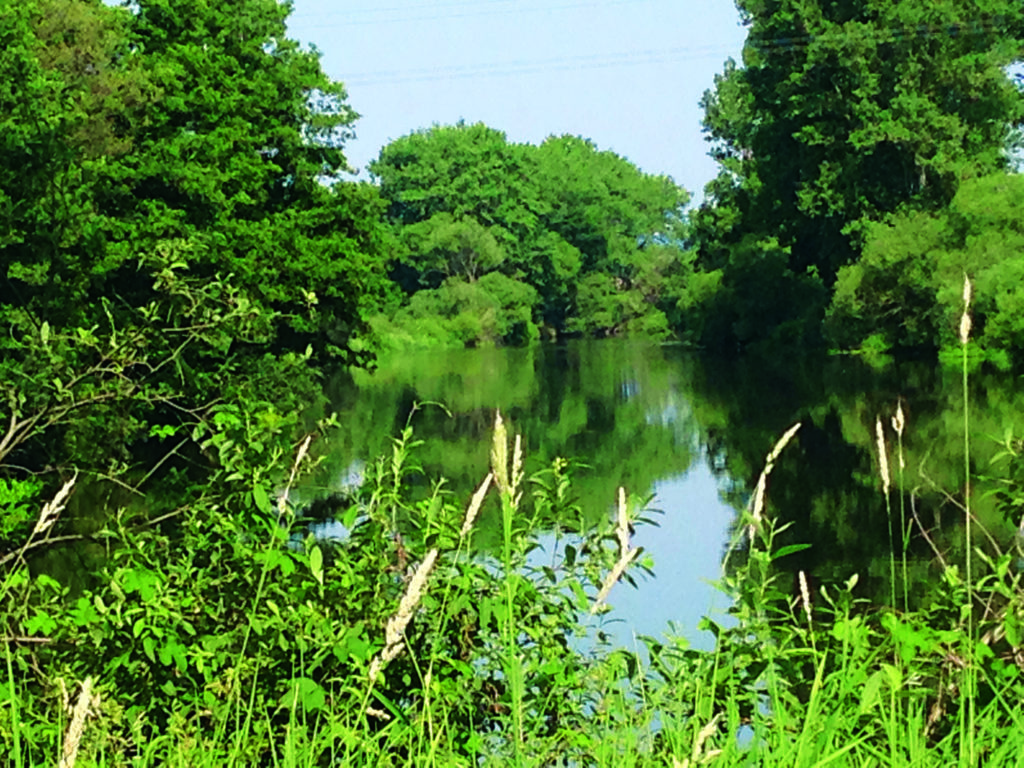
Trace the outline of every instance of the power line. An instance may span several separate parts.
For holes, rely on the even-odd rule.
[[[454,65],[416,69],[374,71],[353,74],[343,80],[349,86],[390,85],[419,82],[488,77],[500,77],[690,60],[728,57],[736,52],[733,47],[720,45],[697,47],[679,47],[536,59],[525,59],[478,64]],[[903,27],[865,28],[858,30],[847,29],[816,35],[810,34],[785,37],[749,37],[745,45],[765,53],[807,47],[816,43],[833,43],[843,40],[871,40],[882,42],[988,34],[1004,30],[1009,22],[1004,15],[960,25],[920,25]],[[593,3],[577,3],[572,5],[548,6],[534,10],[553,10],[593,5]],[[458,7],[472,4],[467,2],[446,3],[446,7]],[[638,0],[618,0],[609,5],[624,4]],[[511,0],[494,0],[490,4],[504,4]]]
[[[431,10],[445,8],[505,4],[516,2],[518,0],[461,0],[457,2],[430,2],[410,5],[383,7],[355,8],[345,8],[344,15],[373,14],[422,10]],[[322,17],[323,14],[316,12],[293,13],[289,18]]]
[[[360,86],[481,77],[491,77],[625,66],[727,56],[735,51],[730,47],[718,45],[698,47],[639,50],[608,54],[598,54],[538,59],[528,59],[469,65],[456,65],[408,70],[394,70],[352,74],[342,79],[347,86]]]
[[[382,11],[406,11],[418,8],[460,8],[465,7],[475,9],[457,13],[373,18],[347,18],[343,20],[325,22],[321,20],[332,16],[314,13],[294,14],[288,19],[321,19],[314,25],[319,29],[429,21],[444,21],[472,17],[542,12],[546,13],[581,8],[596,9],[653,2],[650,0],[608,0],[602,3],[588,2],[575,2],[556,5],[520,6],[513,0],[494,0],[490,3],[470,2],[458,2],[427,6],[417,6],[413,9],[397,7],[378,10]],[[497,8],[481,8],[482,5],[503,5],[509,7]],[[374,13],[378,9],[362,9],[362,13]],[[337,13],[334,18],[342,15]],[[346,11],[346,16],[352,12]]]

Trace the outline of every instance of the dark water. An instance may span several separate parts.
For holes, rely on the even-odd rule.
[[[635,496],[650,496],[660,527],[642,526],[634,539],[654,558],[656,576],[638,587],[617,586],[609,601],[623,620],[617,633],[621,641],[633,633],[660,634],[671,621],[699,643],[695,629],[698,617],[727,604],[707,583],[718,578],[739,511],[746,505],[768,451],[786,428],[799,421],[803,427],[777,463],[770,482],[768,513],[787,527],[777,545],[804,543],[811,547],[779,563],[784,575],[803,568],[814,581],[831,582],[859,574],[858,594],[880,604],[889,600],[889,531],[898,541],[900,504],[911,526],[910,573],[914,598],[924,600],[939,557],[955,561],[961,556],[963,532],[964,412],[960,373],[927,366],[899,366],[877,373],[850,357],[724,361],[698,357],[680,348],[611,340],[519,349],[460,350],[397,358],[370,375],[363,373],[331,382],[330,389],[340,425],[329,441],[327,462],[301,493],[307,499],[343,489],[358,479],[366,461],[390,451],[391,441],[408,421],[424,444],[415,453],[428,478],[447,477],[451,491],[466,497],[487,472],[490,431],[497,408],[523,437],[529,474],[561,456],[580,462],[574,489],[590,520],[609,514],[619,485]],[[971,374],[968,412],[975,515],[999,543],[1009,541],[1019,521],[1007,518],[992,490],[1005,466],[993,461],[1006,434],[1024,432],[1024,395],[1015,378]],[[892,529],[879,479],[875,419],[883,420],[893,476]],[[901,473],[891,418],[899,401],[906,415]]]

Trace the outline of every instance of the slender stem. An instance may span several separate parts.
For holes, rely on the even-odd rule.
[[[904,484],[904,456],[901,430],[897,437],[898,445],[898,464],[899,480],[898,484],[900,505],[901,537],[902,551],[902,572],[904,612],[909,612],[909,597],[907,556],[909,543],[909,528],[907,523],[905,497],[903,492]]]
[[[15,765],[19,768],[23,765],[23,760],[20,737],[20,715],[18,709],[17,691],[15,687],[10,643],[5,643],[6,663],[8,675],[9,699],[11,707],[11,728]]]
[[[967,615],[968,643],[967,676],[966,674],[968,758],[970,766],[975,764],[974,726],[975,722],[975,691],[976,671],[974,667],[973,643],[974,639],[973,604],[971,509],[969,417],[967,340],[962,338],[962,384],[964,439],[964,495],[966,556],[965,561],[965,572],[968,608]]]
[[[885,494],[886,517],[887,527],[889,535],[890,553],[890,603],[894,611],[897,607],[896,592],[895,546],[892,529],[894,521],[892,515],[890,494]]]

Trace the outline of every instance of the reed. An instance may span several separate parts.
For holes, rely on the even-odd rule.
[[[894,539],[892,532],[893,523],[890,497],[891,479],[889,469],[885,437],[881,418],[876,418],[875,427],[876,445],[882,489],[886,512],[886,522],[889,540],[890,592],[890,605],[895,608],[896,604],[896,572],[895,561],[896,557]]]
[[[619,554],[618,559],[605,578],[591,605],[590,614],[596,614],[604,604],[613,587],[621,578],[630,564],[640,552],[639,548],[633,548],[630,544],[630,533],[631,523],[627,506],[625,489],[620,487],[618,493],[616,535],[619,546]]]
[[[508,462],[508,434],[499,410],[495,417],[491,454],[491,468],[499,494],[502,517],[502,552],[504,608],[499,619],[503,647],[502,652],[504,670],[508,680],[511,700],[512,757],[517,762],[522,761],[525,738],[525,685],[523,665],[518,649],[518,579],[516,574],[520,564],[519,559],[514,557],[514,529],[517,514],[522,497],[522,452],[520,435],[515,435],[511,471]]]
[[[897,410],[891,420],[892,427],[897,436],[897,455],[898,483],[900,511],[901,551],[903,598],[903,611],[909,611],[909,580],[907,559],[911,530],[908,524],[906,513],[906,505],[904,489],[906,464],[904,454],[903,436],[906,425],[906,419],[901,401],[897,403]]]
[[[801,427],[799,422],[789,428],[779,439],[767,455],[764,467],[759,476],[752,499],[750,510],[751,523],[749,529],[749,539],[752,543],[762,522],[768,479],[779,456]]]

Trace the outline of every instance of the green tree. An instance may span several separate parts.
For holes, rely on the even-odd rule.
[[[166,451],[153,436],[186,433],[224,408],[236,408],[239,434],[250,448],[271,450],[267,436],[287,437],[288,422],[315,397],[311,359],[357,360],[349,343],[387,291],[378,265],[385,241],[380,219],[384,206],[373,187],[333,181],[346,166],[341,147],[354,118],[341,86],[323,75],[316,55],[286,37],[287,6],[268,0],[240,0],[225,6],[158,0],[114,9],[97,0],[35,0],[19,4],[4,2],[0,52],[0,218],[0,321],[2,325],[0,461],[27,467],[85,465],[103,469],[159,464]]]
[[[688,196],[668,178],[645,174],[622,157],[599,149],[590,141],[576,137],[551,137],[539,146],[509,143],[503,133],[484,126],[460,124],[415,132],[386,146],[370,168],[380,181],[382,196],[389,201],[389,217],[403,248],[393,266],[393,277],[408,292],[438,287],[440,280],[461,273],[469,282],[492,268],[535,289],[534,319],[552,334],[575,333],[594,335],[628,332],[662,335],[668,330],[664,310],[676,306],[680,281],[674,275],[693,272],[681,249],[682,211]],[[609,313],[599,305],[607,296],[617,309]]]
[[[433,277],[438,276],[442,279],[458,275],[473,283],[482,275],[498,267],[505,259],[504,251],[490,231],[468,215],[456,220],[449,212],[434,214],[430,219],[405,227],[402,231],[402,240],[408,250],[407,263],[417,269],[421,283],[429,285],[439,282]]]
[[[668,177],[646,174],[614,152],[598,150],[594,143],[577,136],[548,137],[536,150],[539,165],[538,178],[547,212],[544,217],[545,227],[578,252],[581,260],[579,271],[560,275],[556,264],[529,261],[528,269],[538,276],[531,281],[546,293],[545,309],[574,330],[601,336],[629,329],[661,336],[667,323],[661,311],[672,302],[665,277],[672,269],[686,265],[682,252],[683,212],[689,195]],[[622,313],[621,322],[607,323],[608,318],[593,300],[598,284]],[[567,308],[559,305],[559,297],[576,294]],[[599,273],[607,277],[587,277]],[[563,281],[571,281],[567,290]]]
[[[379,182],[382,196],[389,203],[388,216],[398,224],[408,225],[427,220],[439,213],[448,213],[458,220],[468,215],[491,232],[502,246],[511,247],[527,238],[536,227],[541,205],[534,180],[535,170],[524,146],[508,143],[504,133],[481,124],[468,125],[461,122],[454,126],[439,126],[415,132],[394,141],[384,147],[369,169]]]
[[[861,261],[841,269],[826,324],[834,344],[876,352],[930,353],[959,347],[958,329],[961,312],[963,275],[969,276],[974,284],[972,311],[974,319],[973,340],[992,362],[1004,367],[1019,359],[1024,340],[1024,175],[998,173],[964,182],[949,207],[936,213],[911,212],[871,226]]]
[[[965,0],[925,0],[827,2],[795,0],[739,0],[738,5],[749,30],[741,67],[731,62],[704,99],[705,128],[722,172],[708,187],[709,199],[696,217],[695,238],[705,270],[722,270],[725,288],[745,266],[734,262],[744,243],[771,238],[788,253],[788,279],[802,280],[805,274],[831,290],[838,268],[857,259],[866,225],[907,205],[931,210],[949,204],[961,181],[1007,167],[1006,145],[1013,125],[1024,117],[1024,98],[1004,68],[1020,57],[1024,35],[1024,13],[1017,2],[992,2],[981,8]],[[825,302],[793,307],[790,314],[817,322]]]

